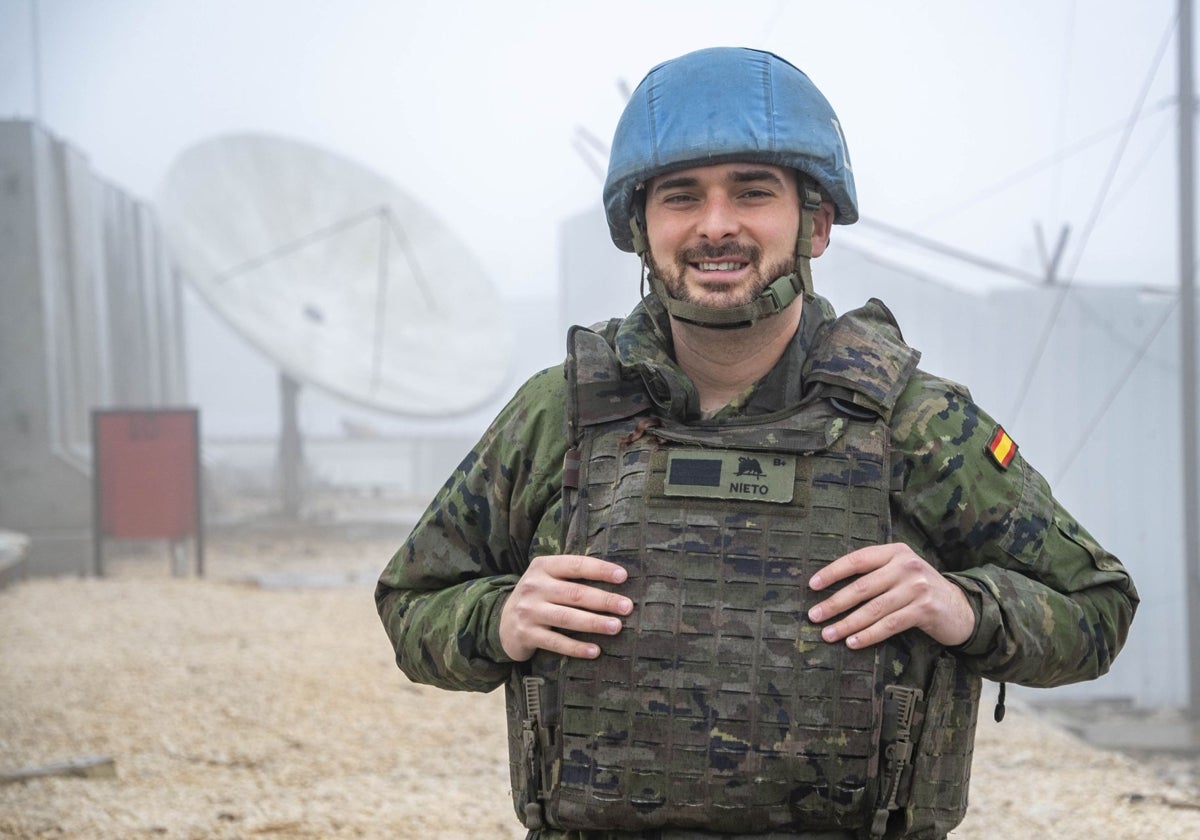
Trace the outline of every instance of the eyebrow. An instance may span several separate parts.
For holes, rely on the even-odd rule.
[[[752,183],[764,181],[783,186],[783,182],[772,170],[762,169],[738,169],[729,173],[727,180],[736,184]],[[655,194],[668,190],[682,188],[695,187],[700,180],[692,176],[679,176],[673,178],[667,177],[654,187]]]
[[[735,183],[747,183],[761,181],[767,181],[780,186],[785,184],[773,171],[764,169],[754,169],[752,170],[735,170],[730,173],[729,179]]]

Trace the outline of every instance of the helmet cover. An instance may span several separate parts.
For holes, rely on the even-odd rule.
[[[850,224],[859,218],[852,170],[838,119],[827,100],[803,72],[773,53],[743,48],[706,48],[660,64],[651,70],[634,91],[615,129],[603,198],[611,236],[618,249],[635,251],[631,223],[636,188],[657,175],[690,167],[735,162],[756,162],[797,169],[815,181],[835,206],[835,223]]]

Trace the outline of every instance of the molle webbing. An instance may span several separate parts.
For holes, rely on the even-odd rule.
[[[804,614],[816,600],[806,581],[822,566],[854,548],[879,543],[888,535],[886,431],[877,423],[852,423],[822,401],[791,417],[732,432],[662,424],[623,446],[632,421],[605,424],[585,450],[581,499],[569,547],[625,565],[630,577],[619,589],[637,605],[618,637],[598,639],[604,653],[596,662],[537,655],[533,674],[545,678],[548,697],[542,712],[556,732],[555,756],[543,773],[555,780],[545,809],[549,824],[564,827],[600,826],[635,830],[669,825],[745,833],[798,826],[833,829],[863,826],[874,810],[878,763],[880,647],[859,651],[823,642]],[[754,501],[757,486],[786,482],[789,502]],[[686,495],[689,483],[711,487],[716,479],[727,498]],[[740,471],[715,478],[722,454],[733,452]]]
[[[777,831],[848,831],[863,837],[904,830],[947,829],[962,819],[966,776],[949,785],[955,767],[969,760],[971,720],[954,721],[936,741],[938,790],[924,790],[919,802],[908,801],[909,787],[934,767],[922,744],[926,706],[949,692],[928,682],[935,659],[940,673],[956,673],[953,662],[920,633],[863,652],[825,643],[804,615],[816,599],[806,584],[814,570],[854,548],[890,540],[888,418],[919,357],[904,344],[887,308],[873,300],[861,309],[820,326],[804,368],[805,400],[790,411],[713,427],[683,425],[658,413],[637,372],[622,367],[614,351],[616,324],[603,331],[572,330],[568,363],[569,478],[564,482],[564,550],[605,557],[626,566],[630,577],[618,588],[636,604],[619,636],[596,638],[604,654],[593,662],[538,653],[529,665],[520,715],[533,726],[512,744],[526,770],[514,774],[514,796],[526,825],[642,831],[658,828],[749,834]],[[510,693],[510,732],[522,733]],[[950,704],[970,714],[971,696]],[[929,690],[893,689],[897,679]]]

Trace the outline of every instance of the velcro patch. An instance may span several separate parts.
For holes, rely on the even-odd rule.
[[[793,499],[796,470],[796,456],[768,453],[727,450],[715,451],[684,451],[672,450],[668,454],[664,491],[666,496],[756,500],[781,503],[789,502]]]
[[[1007,469],[1018,451],[1018,446],[1007,433],[1002,426],[997,425],[990,438],[986,448],[987,452],[994,462],[1002,469]]]

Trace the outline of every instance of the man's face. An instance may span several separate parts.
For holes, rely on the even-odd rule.
[[[754,300],[771,281],[793,270],[800,217],[798,187],[792,170],[764,164],[734,163],[690,168],[658,176],[647,183],[645,214],[651,267],[675,299],[718,308],[734,307]]]

